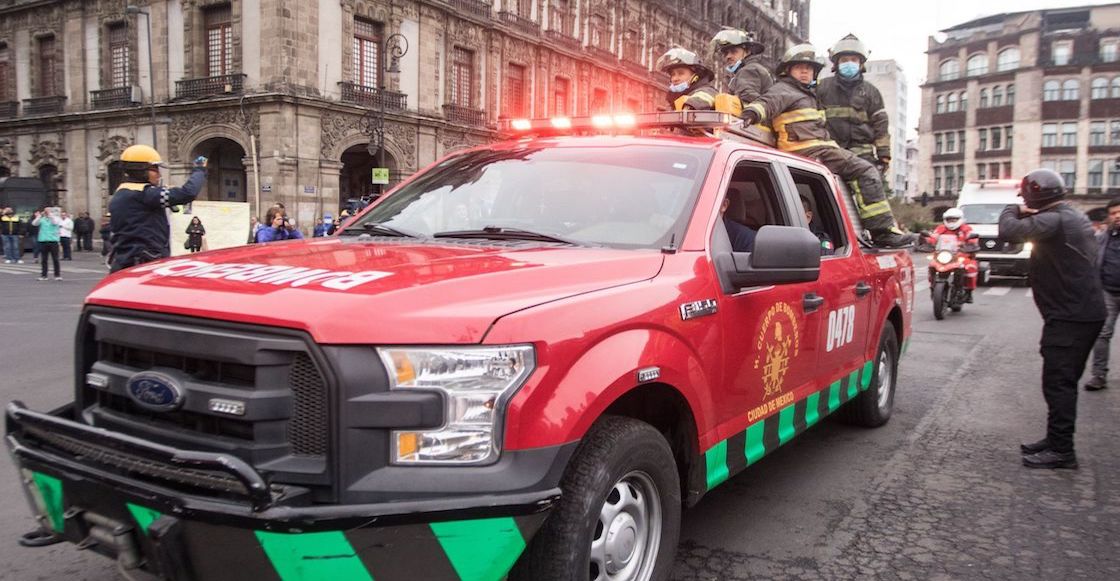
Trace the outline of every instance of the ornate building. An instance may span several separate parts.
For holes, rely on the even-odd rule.
[[[651,110],[663,105],[664,76],[651,70],[658,55],[675,44],[706,52],[709,39],[724,24],[757,30],[772,56],[808,36],[809,0],[423,0],[0,0],[0,175],[39,176],[71,211],[103,212],[120,178],[119,153],[131,143],[154,143],[168,162],[167,182],[180,184],[198,154],[211,158],[210,178],[203,199],[268,204],[281,200],[302,224],[374,189],[370,170],[384,166],[394,183],[453,150],[494,139],[500,118],[528,116],[585,115],[597,112]]]

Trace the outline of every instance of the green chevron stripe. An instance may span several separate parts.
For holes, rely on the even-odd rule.
[[[462,581],[497,581],[505,577],[527,546],[514,519],[509,517],[498,518],[430,523],[431,528],[449,560]]]
[[[367,570],[342,531],[292,534],[254,531],[259,543],[282,581],[309,581],[329,579],[333,581],[373,581],[373,577]]]
[[[162,516],[161,512],[145,507],[130,503],[126,503],[127,508],[141,529],[143,533],[148,534],[148,529],[153,522]]]
[[[727,462],[727,440],[723,440],[710,449],[705,453],[706,471],[706,478],[708,489],[711,489],[725,481],[729,476],[729,470]]]
[[[798,401],[763,419],[747,426],[745,430],[745,443],[743,451],[749,467],[805,430],[798,428]],[[833,413],[844,403],[858,396],[860,392],[869,389],[874,368],[874,361],[869,361],[825,388],[809,395],[805,399],[803,422],[806,429],[816,424],[826,415]],[[717,443],[704,453],[707,489],[710,490],[729,479],[731,475],[727,459],[729,439]],[[764,437],[768,426],[777,432],[777,445],[768,450]],[[821,413],[821,400],[827,396],[827,412]]]
[[[32,480],[37,490],[39,498],[42,502],[42,507],[45,511],[51,528],[56,532],[63,532],[65,524],[62,480],[39,472],[32,472]]]

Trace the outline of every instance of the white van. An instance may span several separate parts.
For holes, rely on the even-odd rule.
[[[980,251],[977,255],[983,272],[986,264],[992,275],[1011,276],[1026,276],[1028,272],[1028,261],[1032,248],[1032,243],[1017,244],[1003,241],[998,238],[998,218],[1003,209],[1009,205],[1018,205],[1023,202],[1018,196],[1020,180],[983,180],[964,183],[960,192],[957,205],[963,212],[965,220],[980,237]]]

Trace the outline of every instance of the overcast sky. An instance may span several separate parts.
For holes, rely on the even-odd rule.
[[[909,83],[907,133],[915,136],[920,112],[920,85],[926,78],[926,51],[929,37],[938,31],[979,17],[1008,12],[1112,3],[1118,1],[1073,0],[907,0],[812,0],[810,16],[810,41],[825,55],[830,46],[849,32],[856,34],[870,49],[872,59],[895,59],[902,67]]]

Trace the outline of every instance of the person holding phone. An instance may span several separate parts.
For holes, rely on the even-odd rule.
[[[62,222],[60,209],[55,207],[35,212],[32,224],[38,228],[37,235],[40,251],[41,274],[38,281],[48,281],[48,257],[53,260],[54,280],[61,281],[59,248],[60,244],[60,227]]]

